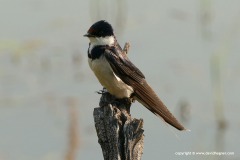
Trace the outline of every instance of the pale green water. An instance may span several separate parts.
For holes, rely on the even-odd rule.
[[[221,0],[217,1],[204,0],[160,1],[142,2],[134,0],[119,4],[109,1],[102,1],[99,17],[111,21],[115,29],[118,40],[122,45],[127,41],[131,43],[129,57],[143,72],[152,86],[168,107],[180,119],[179,103],[184,100],[189,103],[191,110],[188,121],[185,125],[192,132],[179,132],[169,127],[136,102],[132,107],[132,117],[144,118],[145,140],[143,159],[240,159],[239,142],[240,120],[239,115],[240,63],[240,1],[234,0],[230,2]],[[1,0],[0,11],[1,26],[0,33],[0,160],[57,160],[64,159],[68,146],[69,113],[68,106],[76,106],[80,143],[77,152],[77,159],[102,159],[101,149],[97,142],[92,114],[93,108],[98,106],[99,95],[94,92],[102,88],[90,70],[87,63],[87,54],[88,40],[82,36],[97,18],[94,6],[96,1],[85,1],[79,0],[63,1],[17,0],[13,1]],[[222,133],[216,130],[214,107],[214,93],[212,85],[216,83],[213,74],[210,69],[210,58],[216,53],[215,60],[220,56],[221,82],[223,95],[224,115],[228,125],[227,129]],[[235,156],[176,156],[175,153],[182,151],[194,152],[203,151],[213,151],[234,152]],[[118,15],[116,11],[119,5],[124,6],[123,14]],[[203,12],[207,15],[201,23],[200,16]],[[122,26],[116,23],[118,18],[124,22]]]

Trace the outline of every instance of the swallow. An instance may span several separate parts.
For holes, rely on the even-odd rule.
[[[89,38],[90,41],[88,51],[88,62],[91,69],[94,73],[101,85],[106,88],[109,93],[119,99],[126,98],[131,98],[139,102],[149,110],[156,115],[161,118],[166,122],[174,127],[179,130],[186,130],[183,126],[173,115],[167,108],[154,91],[147,82],[144,75],[129,59],[126,54],[123,50],[118,43],[112,27],[108,22],[104,20],[100,20],[92,25],[84,36]]]

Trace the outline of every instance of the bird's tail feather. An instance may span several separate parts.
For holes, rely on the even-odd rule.
[[[135,92],[135,96],[137,100],[153,113],[158,116],[160,117],[166,122],[179,130],[186,130],[178,121],[172,114],[158,97],[151,87],[149,86],[145,80],[141,83],[143,84],[134,84],[137,85]]]

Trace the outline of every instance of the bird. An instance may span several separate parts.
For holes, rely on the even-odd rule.
[[[88,29],[87,33],[83,36],[89,38],[88,57],[88,62],[91,69],[95,75],[102,86],[107,89],[109,93],[119,99],[127,98],[131,98],[139,102],[154,114],[159,117],[172,126],[181,131],[186,130],[182,124],[177,120],[160,99],[154,91],[147,82],[144,75],[130,60],[127,55],[120,46],[114,33],[113,26],[105,20],[100,20],[95,23]]]

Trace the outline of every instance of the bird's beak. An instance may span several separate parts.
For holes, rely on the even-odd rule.
[[[86,37],[95,37],[89,33],[88,33],[82,36]]]

